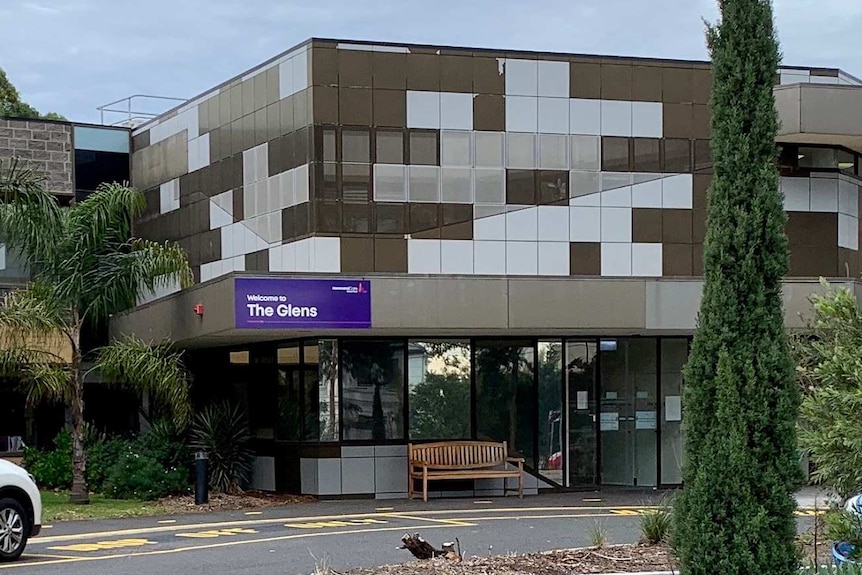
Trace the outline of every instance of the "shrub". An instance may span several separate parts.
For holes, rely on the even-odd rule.
[[[40,487],[52,489],[67,489],[71,487],[72,481],[72,454],[71,435],[67,430],[63,430],[54,438],[54,450],[42,451],[32,448],[24,448],[24,466],[34,477]]]
[[[862,548],[862,516],[854,512],[849,511],[842,509],[829,511],[824,517],[825,529],[825,534],[828,540],[835,542],[844,542],[853,545],[854,549],[848,558],[858,562]]]
[[[131,447],[132,443],[122,438],[100,439],[89,446],[87,450],[87,478],[90,489],[95,492],[100,492],[104,490],[109,471]]]
[[[163,420],[153,423],[150,429],[138,438],[138,443],[142,452],[152,457],[166,468],[173,469],[183,469],[190,473],[193,458],[193,454],[184,431],[178,428],[174,422],[169,420]]]
[[[599,521],[595,521],[589,533],[589,538],[591,546],[601,550],[607,543],[608,534],[606,529]]]
[[[184,470],[178,469],[167,469],[150,455],[140,453],[134,446],[130,446],[108,470],[104,486],[104,493],[110,497],[118,499],[132,499],[151,500],[160,498],[172,493],[187,491],[188,487],[188,477]]]
[[[247,482],[250,474],[252,452],[249,446],[250,434],[245,413],[240,407],[227,402],[219,402],[205,407],[203,411],[197,415],[192,427],[192,449],[207,452],[209,457],[209,483],[214,491],[229,492],[239,491]]]

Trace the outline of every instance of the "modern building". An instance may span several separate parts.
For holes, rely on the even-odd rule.
[[[543,488],[576,489],[607,485],[651,487],[678,485],[683,458],[682,374],[700,300],[707,190],[710,180],[710,63],[312,39],[132,130],[131,181],[147,194],[149,210],[136,226],[137,234],[155,240],[177,240],[188,252],[198,284],[182,292],[162,294],[112,321],[112,333],[171,339],[187,350],[197,398],[228,397],[247,406],[255,439],[254,487],[328,496],[401,497],[407,493],[407,442],[465,438],[504,440],[527,459],[528,493]],[[801,327],[820,275],[859,289],[859,154],[862,150],[862,82],[836,69],[783,68],[776,71],[776,99],[782,126],[778,142],[792,256],[784,291],[788,327]],[[502,493],[499,480],[440,484],[438,495]]]

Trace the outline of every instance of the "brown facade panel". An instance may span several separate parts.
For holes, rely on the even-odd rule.
[[[632,208],[632,241],[636,243],[658,243],[662,242],[663,210],[655,208]]]
[[[570,243],[570,274],[574,276],[584,275],[585,276],[597,276],[601,275],[601,243]]]
[[[442,226],[440,230],[440,235],[441,239],[458,240],[473,240],[473,222],[470,221],[460,223]]]
[[[662,68],[657,66],[647,66],[635,65],[632,69],[632,100],[637,101],[662,102]]]
[[[435,54],[415,53],[411,53],[407,55],[407,90],[434,91],[440,91],[440,56]]]
[[[697,209],[692,211],[692,241],[696,243],[703,243],[705,239],[707,215],[706,209]]]
[[[547,205],[563,205],[568,206],[568,197],[569,199],[568,187],[569,173],[566,171],[548,170],[541,170],[536,173],[537,195],[537,203]]]
[[[342,124],[350,126],[370,126],[372,109],[371,106],[371,90],[367,88],[346,88],[342,87],[338,89],[338,114]]]
[[[269,272],[269,254],[268,250],[263,250],[245,255],[245,271],[264,272]]]
[[[349,87],[358,87],[371,88],[373,76],[372,67],[372,53],[368,51],[350,50],[337,50],[338,66],[338,80],[339,86],[343,89]]]
[[[292,98],[294,102],[294,124],[296,129],[299,129],[310,124],[312,111],[310,106],[312,105],[311,98],[312,91],[308,88],[293,95]]]
[[[632,100],[632,89],[633,67],[627,64],[619,64],[601,63],[601,98],[607,100]]]
[[[663,171],[669,173],[687,173],[692,171],[692,142],[688,139],[674,139],[666,138],[661,140],[663,148]]]
[[[689,277],[693,275],[693,247],[691,243],[679,244],[665,243],[662,247],[662,270],[663,276],[678,277]]]
[[[328,234],[340,234],[342,230],[342,206],[340,202],[336,201],[329,201],[319,200],[312,203],[313,209],[313,225],[311,229],[313,233]]]
[[[662,241],[670,243],[691,243],[693,235],[693,215],[692,210],[682,209],[664,209],[662,216]]]
[[[693,77],[694,75],[692,67],[669,67],[663,68],[662,87],[662,98],[665,103],[692,103],[694,99],[693,96]]]
[[[335,49],[314,46],[311,50],[311,83],[315,86],[333,86],[338,84],[338,51]]]
[[[342,237],[340,240],[340,250],[341,272],[346,273],[365,273],[374,271],[375,266],[374,257],[374,240],[370,237]]]
[[[790,263],[788,275],[792,277],[834,277],[839,274],[843,276],[843,270],[838,269],[838,246],[834,244],[830,246],[798,245],[792,245],[790,252]]]
[[[826,249],[837,248],[838,232],[837,213],[821,213],[789,212],[786,228],[786,232],[792,251],[796,250],[796,246],[817,246]]]
[[[373,92],[373,122],[374,126],[387,127],[406,128],[406,91],[402,90],[391,90],[375,89]]]
[[[373,204],[363,203],[351,203],[341,205],[342,215],[342,220],[341,231],[345,233],[366,234],[372,233],[373,218],[372,211]]]
[[[444,55],[440,57],[440,90],[443,92],[466,93],[473,93],[473,67],[472,56],[450,55]]]
[[[373,52],[371,57],[372,61],[372,73],[373,75],[372,84],[375,89],[388,89],[405,90],[407,85],[407,55],[402,53],[377,52]]]
[[[692,244],[692,272],[694,276],[703,276],[703,244]]]
[[[221,229],[216,229],[200,234],[200,259],[201,263],[209,263],[221,259],[222,250],[221,241]]]
[[[473,97],[473,129],[479,131],[505,131],[505,97],[501,95],[487,94],[480,94]]]
[[[697,139],[709,139],[711,131],[711,111],[708,105],[698,104],[693,105],[692,127],[693,137]]]
[[[495,58],[480,56],[474,56],[472,59],[473,75],[473,91],[477,94],[484,94],[503,95],[505,92],[505,77],[501,70],[500,62]]]
[[[695,174],[693,177],[693,209],[704,211],[707,209],[708,191],[712,181],[712,176],[707,174]]]
[[[692,71],[692,101],[696,104],[708,104],[710,100],[712,85],[712,73],[711,69],[694,68]]]
[[[234,188],[232,193],[233,207],[233,217],[235,222],[240,221],[244,219],[244,188],[240,186],[241,187]]]
[[[375,220],[374,232],[378,234],[397,234],[402,235],[408,232],[408,213],[407,204],[401,203],[381,203],[379,202],[375,204],[374,216]]]
[[[516,170],[506,169],[506,203],[510,205],[534,205],[537,203],[536,184],[536,172],[532,170]]]
[[[602,148],[601,153],[602,171],[611,171],[628,172],[632,170],[630,151],[630,138],[620,137],[602,136],[601,143]]]
[[[597,99],[602,97],[602,68],[600,63],[596,62],[572,62],[570,65],[570,98],[576,98]]]
[[[374,247],[373,252],[374,264],[373,268],[376,272],[399,273],[407,273],[408,269],[408,257],[407,240],[399,238],[376,238],[374,241]]]
[[[426,234],[426,237],[430,232],[432,238],[435,237],[439,238],[439,228],[440,222],[438,204],[413,203],[409,203],[409,232],[415,237],[419,237],[415,234]]]
[[[655,173],[660,172],[662,168],[661,155],[661,140],[650,138],[634,138],[632,150],[633,170],[637,172]]]
[[[678,138],[689,139],[694,138],[693,119],[693,105],[681,103],[665,103],[663,107],[663,136],[666,138]]]

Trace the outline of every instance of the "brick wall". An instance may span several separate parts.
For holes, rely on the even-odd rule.
[[[56,122],[33,120],[14,120],[0,119],[0,160],[7,160],[11,158],[17,158],[23,163],[27,164],[45,177],[45,186],[51,193],[69,195],[74,192],[73,185],[73,160],[72,125]]]

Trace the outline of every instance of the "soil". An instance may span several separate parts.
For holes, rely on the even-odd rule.
[[[193,495],[171,496],[159,500],[157,504],[165,509],[166,514],[196,513],[245,510],[309,503],[315,501],[313,497],[266,493],[255,491],[248,491],[238,494],[210,493],[208,504],[196,506]]]
[[[638,572],[675,570],[678,566],[665,545],[639,545],[606,546],[598,548],[570,549],[531,554],[465,558],[462,562],[441,558],[380,567],[373,569],[350,570],[350,575],[471,575],[492,573],[496,575],[559,575]]]

